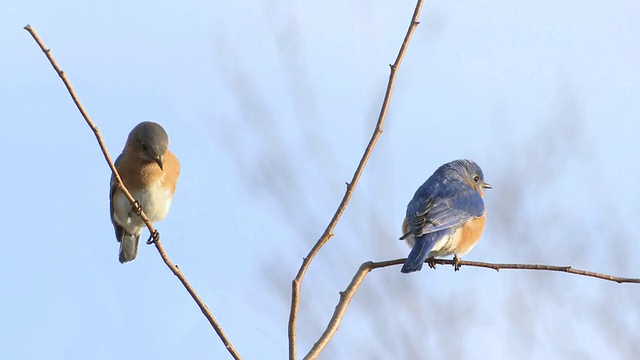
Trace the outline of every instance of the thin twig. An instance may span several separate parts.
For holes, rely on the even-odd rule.
[[[471,261],[460,261],[459,264],[462,265],[492,269],[497,271],[505,269],[524,270],[536,270],[561,272],[600,279],[620,283],[640,283],[640,278],[626,278],[577,269],[570,266],[540,265],[542,264],[509,264],[491,263]],[[435,263],[438,264],[455,265],[454,260],[436,259]],[[405,259],[400,259],[403,264]]]
[[[423,0],[418,0],[409,26],[395,61],[390,67],[390,73],[387,87],[375,129],[352,178],[351,182],[346,184],[346,191],[344,196],[336,211],[324,232],[305,258],[295,278],[292,282],[292,293],[290,314],[288,326],[289,348],[289,360],[296,360],[296,328],[300,291],[301,284],[307,270],[314,258],[320,250],[333,236],[333,231],[341,217],[350,199],[378,139],[382,132],[382,128],[387,112],[395,81],[397,71],[402,61],[412,36],[415,29],[419,23],[418,18],[420,14]]]
[[[378,262],[367,261],[361,265],[344,292],[340,292],[340,299],[328,324],[324,332],[309,352],[304,359],[315,359],[325,348],[337,331],[349,304],[361,284],[369,272],[375,269],[404,264],[406,258],[400,259]],[[498,271],[503,269],[532,270],[550,271],[561,272],[583,276],[591,277],[618,283],[640,283],[640,278],[625,278],[583,270],[575,269],[570,266],[561,266],[534,264],[502,264],[460,260],[458,263],[461,266],[468,266],[492,269]],[[455,266],[456,262],[452,260],[440,259],[435,259],[434,264],[449,265]]]
[[[140,217],[144,222],[151,233],[154,234],[155,230],[149,219],[124,185],[120,176],[111,159],[97,127],[96,127],[81,104],[65,74],[60,68],[51,54],[51,51],[44,44],[35,31],[30,25],[26,25],[24,29],[29,32],[44,53],[54,69],[63,82],[78,109],[86,122],[93,132],[96,138],[104,156],[113,174],[117,184],[132,205],[134,212],[138,213]],[[173,273],[180,281],[197,304],[204,315],[210,323],[233,358],[237,360],[242,359],[229,340],[221,327],[201,298],[197,294],[180,269],[168,257],[159,239],[155,243],[156,248],[165,263]]]

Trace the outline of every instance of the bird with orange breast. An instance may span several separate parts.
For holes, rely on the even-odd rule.
[[[419,271],[422,267],[425,260],[454,254],[455,270],[459,268],[459,257],[471,250],[478,241],[484,228],[486,219],[486,211],[483,197],[485,189],[491,189],[491,185],[485,183],[482,170],[475,162],[468,160],[455,160],[439,167],[416,192],[407,207],[406,216],[403,222],[403,234],[400,239],[406,240],[412,249],[401,270],[404,273]]]
[[[146,121],[139,124],[130,132],[123,151],[116,160],[115,166],[125,186],[142,209],[151,222],[156,222],[164,219],[169,210],[180,171],[180,165],[178,159],[168,148],[168,136],[164,129],[158,123]],[[140,217],[133,210],[131,204],[117,185],[113,174],[110,183],[110,210],[111,218],[115,231],[116,238],[120,244],[119,253],[119,263],[125,263],[133,260],[137,257],[139,239],[142,231],[146,226]],[[153,233],[146,243],[151,244],[157,237]]]

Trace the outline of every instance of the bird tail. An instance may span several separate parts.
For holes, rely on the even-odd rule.
[[[136,235],[133,235],[125,233],[122,237],[121,242],[120,240],[119,259],[120,263],[125,263],[134,260],[137,256],[140,234]]]
[[[402,273],[408,273],[417,271],[421,270],[425,260],[433,247],[434,243],[429,235],[425,235],[415,238],[415,243],[406,261],[401,270]]]

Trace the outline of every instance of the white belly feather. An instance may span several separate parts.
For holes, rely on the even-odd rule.
[[[170,191],[161,187],[160,180],[146,190],[131,191],[131,195],[139,202],[144,212],[152,223],[163,220],[168,213],[172,200],[172,195]],[[116,222],[125,228],[127,232],[135,235],[139,234],[142,230],[146,226],[139,216],[132,212],[131,205],[122,192],[117,191],[113,199],[114,204],[114,218]]]
[[[465,255],[473,246],[470,247],[463,252],[457,252],[456,250],[461,240],[462,230],[461,232],[459,227],[453,231],[443,236],[435,243],[430,252],[428,256],[436,258],[449,256],[455,254],[459,256]],[[411,247],[414,247],[415,241],[414,237],[411,233],[406,239],[407,244]]]

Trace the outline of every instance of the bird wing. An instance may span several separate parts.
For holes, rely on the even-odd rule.
[[[450,182],[446,184],[437,183],[433,184],[425,183],[416,193],[408,205],[406,214],[411,232],[414,236],[418,236],[435,232],[444,229],[452,227],[465,222],[475,217],[480,217],[484,212],[484,201],[478,192],[466,183],[462,182]]]
[[[110,201],[110,213],[111,221],[114,226],[114,228],[117,240],[120,242],[123,236],[124,228],[117,224],[114,218],[114,201],[113,197],[117,188],[118,188],[117,183],[115,177],[112,172],[110,183],[110,193],[109,197]],[[118,168],[119,163],[121,160],[123,154],[119,155],[114,164],[115,167]]]

